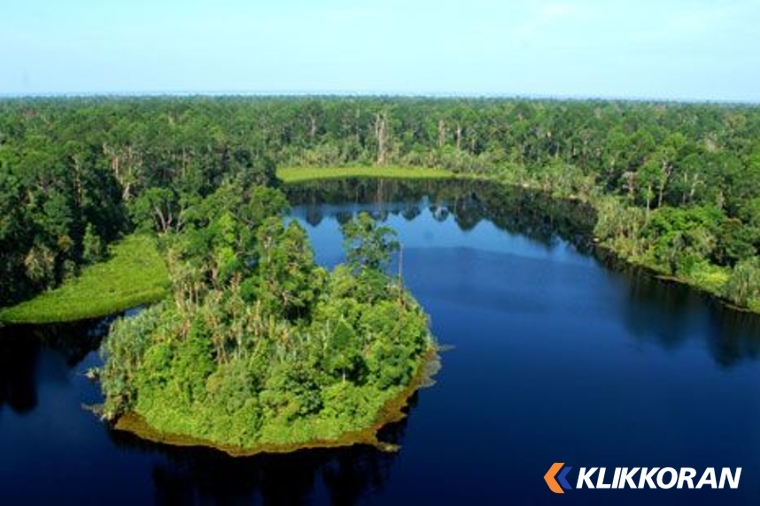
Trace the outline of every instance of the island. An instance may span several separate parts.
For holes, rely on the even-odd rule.
[[[278,189],[229,181],[199,203],[181,231],[164,233],[158,240],[171,278],[171,297],[131,317],[118,320],[102,346],[104,365],[98,373],[105,399],[100,414],[118,429],[130,431],[146,439],[178,445],[206,445],[237,455],[295,450],[299,448],[367,443],[386,448],[375,436],[380,427],[401,417],[407,400],[426,379],[437,356],[426,313],[404,287],[402,277],[386,274],[393,252],[400,247],[394,232],[362,212],[342,226],[347,261],[330,272],[316,264],[305,230],[294,221],[284,222],[285,199]]]

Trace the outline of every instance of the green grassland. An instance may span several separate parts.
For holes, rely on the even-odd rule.
[[[61,286],[15,306],[0,310],[0,322],[33,324],[74,321],[84,319],[101,317],[133,307],[157,301],[165,297],[169,286],[168,273],[165,265],[157,250],[154,238],[143,235],[132,235],[111,246],[110,258],[106,261],[84,268],[79,276],[66,282]]]
[[[343,167],[286,167],[277,169],[277,176],[286,183],[295,183],[323,179],[358,178],[418,179],[447,179],[455,177],[453,172],[444,169],[392,166],[347,166]]]

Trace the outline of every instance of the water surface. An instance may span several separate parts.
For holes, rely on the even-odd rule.
[[[270,503],[405,504],[410,503],[555,504],[756,504],[760,498],[760,327],[757,317],[731,311],[687,288],[655,280],[640,271],[611,269],[594,256],[587,239],[593,218],[587,209],[525,193],[507,193],[482,184],[364,182],[301,185],[289,191],[295,206],[291,216],[307,228],[320,262],[330,267],[342,259],[339,225],[363,209],[397,230],[403,246],[402,277],[429,314],[438,342],[448,346],[435,387],[418,392],[406,420],[385,430],[383,438],[403,445],[399,454],[385,454],[367,447],[234,459],[209,450],[176,449],[144,443],[131,436],[112,433],[80,405],[99,401],[99,390],[82,375],[100,362],[96,349],[105,327],[9,328],[0,339],[0,503]],[[562,496],[551,494],[542,477],[554,461],[578,467],[742,467],[741,487],[733,491],[571,491]]]

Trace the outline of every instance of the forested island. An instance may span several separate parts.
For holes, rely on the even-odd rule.
[[[154,306],[129,319],[121,319],[114,326],[103,347],[106,365],[99,374],[106,399],[101,413],[120,428],[165,441],[210,444],[236,454],[287,449],[303,445],[373,442],[378,425],[397,418],[407,399],[419,385],[435,350],[427,325],[427,316],[400,282],[385,275],[384,268],[398,244],[390,228],[378,226],[367,213],[343,225],[347,262],[330,273],[315,264],[305,231],[295,222],[284,225],[281,215],[287,204],[279,191],[259,186],[246,187],[238,182],[224,185],[198,204],[181,231],[161,237],[172,281],[172,300]]]
[[[279,188],[283,182],[326,177],[373,176],[483,179],[499,186],[505,199],[513,186],[528,188],[587,206],[595,212],[591,239],[624,260],[697,287],[740,309],[760,310],[760,107],[741,105],[488,99],[160,97],[132,98],[10,99],[0,101],[0,322],[43,322],[104,316],[138,305],[151,305],[136,316],[117,320],[103,346],[105,365],[99,374],[105,397],[102,416],[155,440],[211,444],[238,453],[346,440],[371,442],[378,423],[392,419],[420,379],[435,350],[424,311],[403,286],[403,277],[388,275],[388,263],[398,244],[392,231],[363,214],[343,225],[347,263],[330,272],[316,265],[304,229],[283,218],[288,205]]]

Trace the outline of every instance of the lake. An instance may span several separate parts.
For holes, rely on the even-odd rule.
[[[579,204],[555,201],[526,191],[507,191],[484,183],[344,181],[289,187],[293,218],[309,231],[319,263],[331,267],[342,259],[340,223],[365,210],[398,231],[403,248],[401,265],[393,266],[429,314],[435,336],[444,349],[435,386],[417,392],[406,420],[383,429],[382,439],[402,445],[398,454],[362,447],[235,459],[208,449],[178,449],[146,443],[130,435],[112,432],[82,406],[100,402],[99,388],[84,376],[87,370],[100,364],[97,348],[109,322],[3,329],[0,338],[0,503],[99,503],[103,504],[266,503],[404,504],[408,503],[539,504],[758,504],[760,490],[760,318],[731,310],[688,288],[655,279],[641,270],[618,267],[590,242],[593,213]],[[571,485],[580,467],[686,467],[743,467],[738,490],[573,490],[559,496],[550,492],[542,477],[555,461],[572,466]]]

